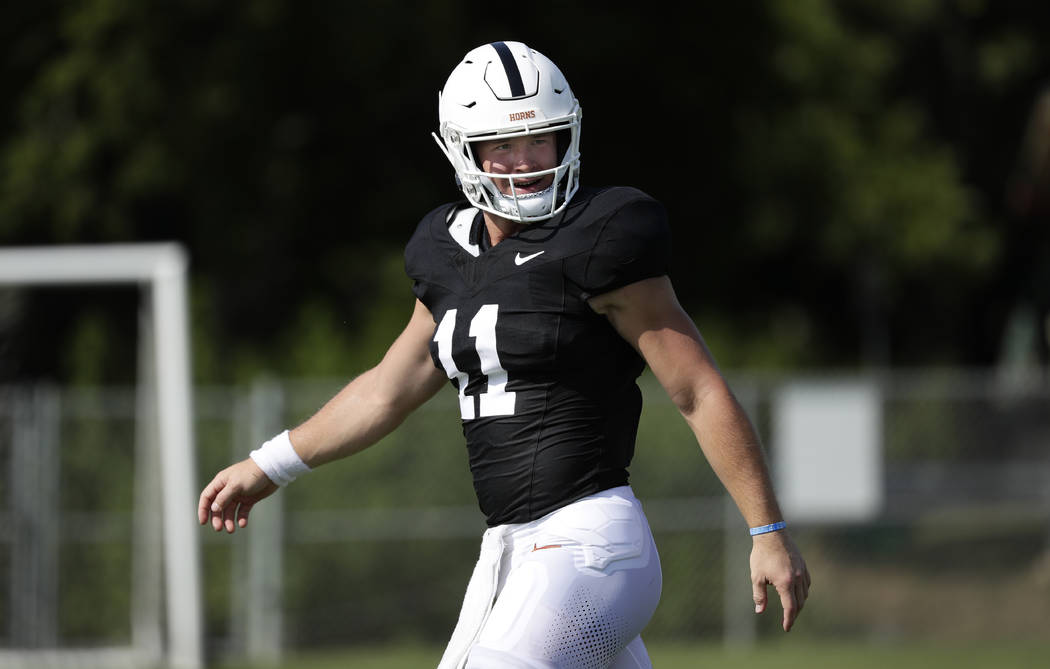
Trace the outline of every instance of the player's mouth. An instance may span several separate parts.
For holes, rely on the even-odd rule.
[[[521,180],[515,179],[513,183],[514,191],[520,194],[525,194],[538,192],[543,190],[549,186],[550,176],[545,176],[537,178],[525,180]]]

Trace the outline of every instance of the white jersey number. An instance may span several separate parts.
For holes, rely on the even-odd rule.
[[[508,374],[501,366],[497,350],[496,329],[499,308],[497,304],[487,304],[482,306],[470,321],[468,335],[475,339],[475,347],[481,364],[480,373],[487,378],[487,390],[478,396],[478,417],[513,415],[515,410],[516,393],[507,391]],[[456,326],[457,310],[452,308],[446,312],[439,323],[433,340],[437,343],[439,359],[448,377],[456,381],[459,391],[459,401],[462,420],[475,419],[475,406],[474,397],[464,394],[470,377],[458,368],[452,357],[453,335]]]

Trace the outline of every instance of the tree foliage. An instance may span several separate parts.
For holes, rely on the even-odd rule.
[[[0,245],[53,244],[177,239],[192,255],[195,372],[200,381],[229,381],[267,370],[292,375],[346,375],[372,363],[409,314],[411,295],[399,266],[400,249],[425,211],[456,196],[450,170],[427,136],[436,125],[436,92],[461,53],[478,44],[502,38],[527,41],[559,62],[584,105],[584,180],[593,184],[635,184],[666,202],[675,234],[673,281],[724,364],[736,366],[993,363],[1011,305],[1039,297],[1032,277],[1050,260],[1044,228],[1008,209],[1005,197],[1027,119],[1049,63],[1043,35],[1049,12],[1039,3],[951,0],[880,4],[871,0],[727,3],[682,10],[608,4],[600,11],[567,3],[547,12],[478,12],[466,2],[415,3],[264,0],[248,3],[93,0],[69,4],[51,0],[0,7],[5,56],[0,88]],[[125,381],[134,374],[123,364],[94,365],[135,339],[126,295],[39,295],[0,292],[1,372],[5,378],[44,376],[85,381]]]

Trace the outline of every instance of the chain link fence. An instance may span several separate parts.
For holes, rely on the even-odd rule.
[[[788,519],[813,573],[811,600],[793,634],[816,637],[1007,641],[1044,639],[1050,604],[1050,386],[1043,375],[1004,378],[993,372],[952,370],[881,374],[863,377],[880,390],[881,507],[873,517],[854,522]],[[384,642],[444,643],[455,621],[485,525],[475,503],[453,394],[441,393],[380,444],[350,459],[315,471],[256,508],[248,530],[229,537],[201,527],[207,655],[276,658],[286,650]],[[156,554],[143,539],[159,521],[158,471],[137,429],[135,389],[63,389],[41,386],[0,388],[0,650],[157,646],[162,593]],[[654,640],[707,639],[742,643],[777,632],[779,606],[758,618],[752,612],[746,530],[680,416],[647,374],[642,379],[646,402],[631,479],[656,535],[665,576],[664,598],[645,636]],[[269,436],[308,417],[340,387],[332,382],[262,381],[250,388],[197,388],[195,411],[199,484]],[[737,375],[729,378],[771,452],[776,449],[775,397],[791,377]]]

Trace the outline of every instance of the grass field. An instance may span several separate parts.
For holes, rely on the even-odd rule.
[[[1030,669],[1047,666],[1050,655],[1050,644],[1018,644],[950,646],[915,644],[878,644],[814,642],[806,640],[797,642],[763,643],[752,649],[731,649],[718,644],[686,645],[650,645],[649,649],[655,669],[689,669],[709,667],[713,669],[759,669],[763,667],[782,669]],[[397,648],[386,646],[324,653],[289,656],[280,666],[290,669],[422,669],[435,667],[442,649],[414,646]],[[258,669],[254,664],[222,664],[220,669]]]

